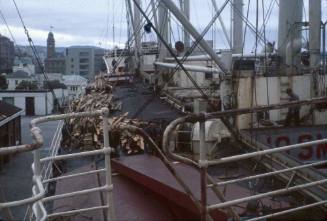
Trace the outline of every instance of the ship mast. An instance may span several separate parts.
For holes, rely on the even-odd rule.
[[[310,0],[309,3],[309,38],[310,58],[310,68],[315,69],[319,68],[320,64],[320,59],[321,33],[321,0]]]
[[[190,0],[180,0],[181,4],[181,8],[183,13],[188,20],[190,20]],[[183,36],[184,44],[186,49],[190,47],[190,36],[186,29],[184,27],[183,32]]]
[[[169,39],[168,34],[168,9],[162,3],[162,1],[160,1],[159,4],[158,12],[159,26],[159,30],[160,34],[165,42],[168,42]],[[167,57],[168,53],[167,49],[166,48],[162,42],[159,42],[159,52],[160,50],[159,56],[159,60],[162,60]]]
[[[243,43],[243,21],[241,16],[243,15],[243,0],[233,0],[232,3],[232,49],[233,53],[242,53]]]
[[[137,65],[140,72],[142,73],[143,69],[142,54],[141,37],[141,33],[142,32],[136,30],[137,28],[137,27],[141,27],[141,16],[140,12],[137,7],[135,3],[134,6],[134,22],[133,24],[135,32],[134,31],[135,39],[135,49],[138,55],[137,62],[138,60],[138,65]],[[140,5],[141,5],[141,1],[140,0],[136,0],[137,4]]]
[[[279,14],[278,37],[278,54],[282,57],[284,62],[286,62],[286,49],[290,42],[292,44],[290,50],[294,51],[293,42],[296,40],[301,40],[300,22],[302,22],[302,18],[303,0],[280,0],[279,3]],[[292,66],[294,64],[288,64]]]

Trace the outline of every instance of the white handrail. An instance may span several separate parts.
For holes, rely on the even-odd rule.
[[[224,185],[231,184],[243,181],[248,181],[248,180],[260,178],[274,175],[287,172],[294,171],[310,167],[320,166],[326,164],[327,164],[327,160],[318,162],[315,163],[307,164],[290,168],[274,171],[256,175],[245,177],[237,179],[229,180],[224,182],[220,182],[215,184],[211,184],[207,186],[209,187],[215,186],[220,186]]]
[[[103,108],[103,109],[92,112],[71,113],[69,114],[53,115],[34,119],[31,122],[31,131],[36,142],[33,144],[29,144],[6,148],[5,150],[0,151],[0,155],[18,152],[24,152],[34,150],[34,161],[32,165],[33,179],[34,184],[32,188],[33,196],[22,200],[10,202],[0,203],[0,210],[4,208],[13,207],[29,204],[33,204],[32,207],[33,214],[36,220],[45,220],[48,218],[63,215],[67,215],[99,209],[106,209],[108,219],[113,221],[114,217],[113,210],[112,189],[113,189],[111,177],[110,158],[111,149],[109,145],[108,116],[109,112],[107,108]],[[103,129],[104,145],[103,149],[70,154],[56,156],[60,144],[61,138],[60,128],[62,127],[62,120],[59,124],[56,130],[55,136],[51,143],[49,154],[50,156],[41,159],[40,150],[39,148],[43,145],[43,138],[41,134],[41,130],[36,126],[37,124],[52,121],[83,117],[97,117],[102,115],[103,125]],[[98,173],[101,172],[106,172],[106,183],[104,186],[93,188],[46,197],[44,184],[45,185],[52,181],[61,180],[93,173]],[[58,213],[48,214],[44,206],[44,202],[52,201],[52,200],[86,194],[99,191],[103,191],[107,192],[108,205],[86,208]],[[63,177],[51,178],[47,177],[51,174],[51,168],[50,164],[55,160],[61,160],[96,155],[100,154],[105,156],[105,168],[71,175],[67,175]],[[49,162],[49,163],[43,172],[45,172],[43,178],[41,167],[42,163],[46,163]]]

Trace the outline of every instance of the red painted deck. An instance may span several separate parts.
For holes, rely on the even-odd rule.
[[[123,175],[128,177],[141,185],[146,189],[150,190],[165,199],[169,202],[179,206],[189,212],[197,216],[199,215],[199,212],[191,200],[186,194],[183,189],[162,162],[156,157],[149,155],[137,155],[135,156],[126,157],[118,160],[113,160],[113,168]],[[192,167],[178,163],[173,165],[177,172],[189,187],[198,200],[200,198],[200,175],[198,171]],[[236,185],[229,185],[224,191],[224,187],[218,188],[224,193],[227,200],[236,199],[242,197],[250,196],[250,190],[235,184]],[[287,206],[285,203],[274,201],[268,198],[266,198],[261,201],[267,205],[271,206],[271,208],[277,209]],[[220,202],[212,190],[208,188],[207,195],[208,205],[216,204]],[[219,211],[216,211],[211,214],[217,220],[226,220],[225,214]],[[247,203],[243,203],[234,208],[239,214],[243,213]]]
[[[113,177],[114,192],[113,190],[115,214],[117,220],[153,221],[174,220],[199,220],[199,212],[192,201],[185,193],[183,189],[177,182],[173,176],[161,161],[156,157],[148,155],[136,155],[112,160],[113,169],[120,174]],[[72,197],[62,200],[57,200],[54,204],[55,212],[103,205],[105,197],[99,193],[94,193],[83,196]],[[81,177],[58,181],[56,188],[56,194],[58,194],[90,188],[99,186],[104,183],[104,173],[99,176],[94,174]],[[198,199],[200,198],[200,175],[197,170],[189,166],[181,164],[174,164],[175,169]],[[249,189],[236,185],[230,185],[227,189],[219,188],[224,193],[227,200],[234,199],[250,195]],[[73,216],[71,220],[76,220],[81,221],[93,219],[94,220],[104,220],[104,214],[101,210]],[[215,204],[220,202],[210,188],[208,189],[207,196],[208,200],[208,204]],[[224,212],[218,210],[211,213],[214,220],[226,220],[227,218]],[[283,203],[269,200],[271,199],[263,199],[262,202],[276,209],[280,208]],[[85,171],[93,169],[94,165],[89,165],[72,172],[73,173]],[[242,204],[234,208],[238,213],[242,213],[246,204]]]
[[[141,187],[124,177],[118,175],[113,177],[114,192],[113,190],[114,200],[115,216],[118,221],[153,221],[155,220],[160,221],[175,220],[173,214],[163,203],[158,200],[150,193],[146,191]],[[73,197],[55,201],[54,204],[55,212],[72,210],[73,209],[90,207],[102,205],[101,196],[99,192],[85,195]],[[73,178],[61,181],[58,181],[56,188],[56,194],[60,194],[99,186],[97,175],[93,174],[92,175],[88,175],[77,178]],[[94,211],[77,215],[71,217],[70,221],[85,221],[94,220],[98,221],[105,220],[104,215],[102,211]],[[95,165],[88,165],[72,172],[72,174],[75,173],[89,171]],[[100,183],[104,181],[104,174],[102,174]]]

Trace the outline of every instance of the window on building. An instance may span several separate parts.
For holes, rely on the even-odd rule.
[[[15,80],[15,85],[18,85],[19,83],[19,81],[17,80]]]
[[[86,71],[80,71],[80,75],[88,75],[88,72]]]
[[[89,53],[87,52],[80,52],[79,55],[82,56],[89,56]]]
[[[80,65],[79,69],[80,68],[82,70],[88,69],[87,70],[89,69],[89,65]]]
[[[7,103],[13,105],[14,105],[14,97],[3,97],[2,100]]]
[[[211,72],[205,72],[205,79],[212,79],[213,77],[213,73]]]
[[[78,61],[81,63],[88,63],[89,61],[89,59],[87,58],[82,58]]]
[[[74,62],[74,60],[75,59],[71,58],[71,62]]]
[[[71,91],[77,91],[78,90],[78,86],[72,86],[70,87]]]

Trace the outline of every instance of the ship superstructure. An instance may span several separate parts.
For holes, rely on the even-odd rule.
[[[90,218],[98,220],[302,220],[322,220],[326,218],[327,203],[326,166],[327,142],[325,24],[321,22],[321,0],[309,0],[309,20],[303,20],[303,0],[279,0],[278,43],[270,42],[263,31],[258,31],[258,25],[253,26],[244,12],[245,0],[210,1],[214,12],[208,25],[200,33],[190,21],[190,0],[182,0],[178,6],[171,0],[151,1],[125,0],[130,28],[126,49],[114,49],[105,56],[107,72],[96,76],[95,80],[87,89],[86,95],[75,102],[75,112],[33,119],[30,126],[35,143],[0,149],[0,155],[30,151],[34,153],[33,174],[33,197],[18,201],[0,203],[0,209],[4,211],[20,205],[30,205],[31,220],[58,220],[67,217],[72,220],[86,220]],[[60,126],[55,136],[49,157],[39,155],[43,140],[39,124],[60,119]],[[204,37],[218,19],[230,49],[216,50]],[[183,40],[175,42],[173,47],[170,37],[172,16],[183,28]],[[244,53],[245,29],[255,33],[256,48],[254,53]],[[287,116],[296,107],[300,112],[299,125],[284,125]],[[228,5],[231,10],[231,35],[227,30],[221,15]],[[55,176],[53,169],[59,161],[68,164],[68,171]],[[157,41],[142,42],[142,32],[155,34]],[[95,104],[86,99],[106,96],[111,97]],[[289,100],[288,89],[298,95],[298,100]],[[309,32],[309,41],[305,42],[302,37],[304,32]],[[70,136],[65,148],[61,145],[66,136]],[[76,165],[70,162],[78,158],[85,159]],[[258,52],[258,44],[262,45],[262,51]],[[117,107],[117,99],[122,103]],[[50,187],[56,189],[51,194]]]

